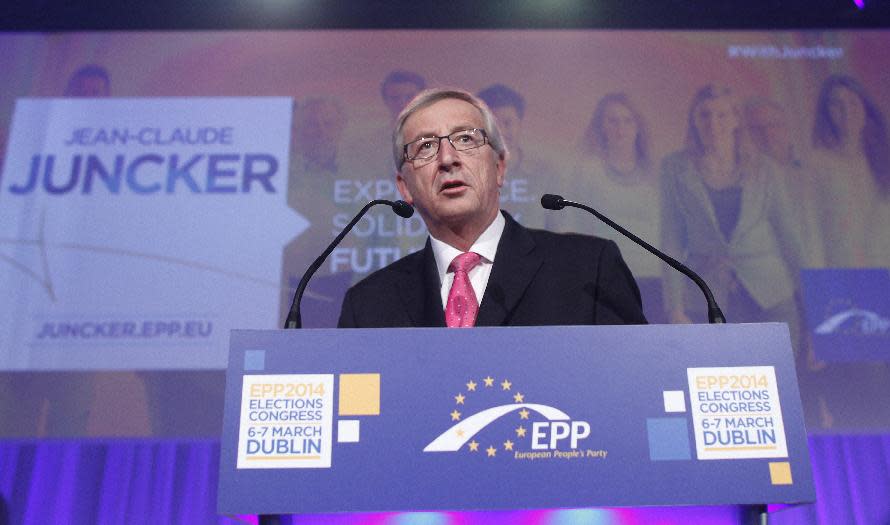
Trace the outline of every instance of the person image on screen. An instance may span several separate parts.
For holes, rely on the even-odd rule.
[[[825,247],[826,266],[846,268],[871,267],[890,268],[890,168],[890,151],[885,118],[881,110],[862,84],[850,76],[836,74],[828,77],[823,82],[817,99],[813,130],[814,162],[821,170],[819,214]],[[820,425],[824,428],[875,428],[890,421],[890,369],[886,362],[828,362],[819,377],[821,412]]]
[[[393,155],[397,168],[396,179],[400,194],[421,214],[430,234],[424,248],[374,273],[351,288],[344,299],[339,322],[340,327],[388,327],[411,326],[540,325],[646,323],[637,286],[614,242],[593,237],[526,229],[499,208],[499,194],[505,180],[509,155],[495,117],[483,101],[462,89],[435,89],[422,92],[400,112],[393,135]]]
[[[426,80],[419,74],[413,71],[401,70],[392,70],[384,79],[381,85],[381,97],[391,116],[393,123],[397,118],[402,110],[416,95],[427,87]]]
[[[824,172],[820,212],[822,230],[827,245],[825,257],[829,267],[890,267],[890,177],[890,145],[883,113],[860,83],[851,77],[843,75],[832,75],[823,82],[818,99],[813,130],[814,160]]]
[[[567,198],[587,203],[651,244],[659,244],[659,213],[660,199],[657,180],[652,169],[647,128],[643,116],[624,92],[608,93],[599,100],[581,140],[577,161],[564,185]],[[585,214],[566,213],[559,216],[562,221],[559,230],[583,233],[595,233],[616,241],[640,286],[647,309],[647,317],[651,322],[662,317],[661,287],[660,280],[663,262],[631,241]]]
[[[110,75],[105,67],[93,64],[88,64],[77,69],[70,77],[64,92],[64,96],[69,97],[99,98],[111,96],[111,84]]]
[[[335,180],[340,176],[341,166],[341,141],[347,122],[346,114],[341,103],[337,99],[321,97],[309,97],[302,103],[295,107],[292,127],[291,150],[288,180],[288,202],[289,206],[308,219],[314,229],[323,228],[325,233],[324,238],[331,230],[331,218],[337,210],[334,200]]]
[[[789,116],[783,106],[771,99],[760,97],[755,97],[747,100],[744,105],[744,118],[750,138],[759,152],[769,158],[779,168],[781,180],[790,199],[795,204],[790,211],[795,214],[795,221],[799,224],[802,238],[802,247],[806,261],[809,266],[819,267],[824,265],[824,246],[820,224],[819,194],[823,179],[821,172],[801,151],[792,138],[796,134],[789,120]]]
[[[556,171],[548,162],[542,160],[542,152],[532,150],[527,146],[523,136],[523,129],[526,107],[525,99],[519,92],[503,84],[493,84],[479,91],[477,96],[484,101],[495,116],[506,146],[510,152],[509,174],[501,191],[501,204],[510,211],[518,221],[527,226],[542,228],[550,224],[555,214],[549,212],[539,205],[541,194],[548,193],[547,185],[553,183],[553,176]],[[531,144],[539,142],[540,134],[534,134]]]
[[[0,375],[0,391],[6,393],[0,397],[0,436],[30,437],[35,436],[68,437],[81,436],[86,433],[91,408],[95,395],[95,381],[92,373],[71,372],[42,372],[38,374],[17,373]],[[111,96],[110,74],[104,67],[92,64],[79,67],[70,75],[63,93],[64,97],[90,97],[97,98]],[[0,151],[0,165],[3,158]]]
[[[362,155],[370,169],[375,180],[375,187],[388,190],[374,196],[379,198],[390,199],[398,198],[392,174],[395,169],[391,152],[391,140],[393,125],[402,110],[416,95],[427,87],[427,80],[418,72],[402,69],[396,69],[387,73],[380,86],[381,99],[387,111],[388,119],[379,119],[378,124],[374,126],[370,135],[363,142],[363,150],[368,152]],[[397,232],[395,236],[379,240],[397,250],[399,256],[416,251],[424,243],[427,233],[421,220],[416,216],[405,221],[386,210],[372,209],[368,213],[377,215],[382,228]]]
[[[391,174],[395,168],[392,163],[392,156],[389,152],[391,135],[393,124],[402,110],[410,100],[427,87],[427,82],[423,76],[417,72],[400,69],[396,69],[386,74],[380,85],[380,96],[386,111],[387,119],[379,119],[369,130],[368,135],[356,147],[357,153],[362,159],[366,169],[370,170],[373,178],[391,180]]]
[[[755,152],[746,138],[739,109],[730,88],[709,85],[700,89],[693,98],[688,114],[686,149],[669,156],[663,162],[661,179],[662,203],[662,248],[669,253],[676,254],[709,283],[730,322],[752,322],[783,321],[788,323],[795,349],[799,347],[800,318],[796,297],[798,270],[801,266],[800,234],[790,209],[791,204],[777,176],[775,164]],[[665,305],[670,322],[689,322],[693,316],[703,318],[704,304],[698,291],[687,284],[681,274],[667,270],[663,276]]]
[[[343,173],[343,137],[348,121],[344,107],[337,98],[314,96],[304,99],[294,110],[288,183],[288,205],[310,222],[308,228],[285,246],[282,265],[282,276],[279,313],[282,324],[289,309],[295,288],[307,268],[361,204],[335,199],[337,181],[352,179],[354,173]],[[365,252],[366,236],[352,235],[346,239],[335,256],[329,259],[308,291],[307,327],[334,327],[338,312],[333,297],[341,295],[356,276],[363,271],[368,274],[372,269]]]

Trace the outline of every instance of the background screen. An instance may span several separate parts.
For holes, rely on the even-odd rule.
[[[368,31],[116,32],[1,35],[0,107],[5,160],[0,185],[0,425],[2,436],[217,436],[220,428],[228,330],[235,328],[271,329],[281,326],[302,272],[363,204],[374,198],[396,199],[391,123],[402,106],[423,87],[458,86],[477,93],[493,108],[511,150],[501,206],[528,227],[581,232],[616,239],[641,288],[649,322],[706,322],[702,298],[652,256],[623,240],[580,210],[546,211],[537,204],[542,193],[556,193],[594,207],[705,275],[730,322],[782,321],[789,324],[810,431],[865,431],[890,427],[890,305],[890,156],[885,117],[890,108],[888,31],[561,31]],[[346,287],[423,245],[427,234],[419,216],[405,221],[385,208],[368,214],[321,268],[303,301],[305,327],[334,327]],[[134,162],[148,155],[158,169],[127,177]],[[147,133],[142,142],[108,138],[122,129]]]

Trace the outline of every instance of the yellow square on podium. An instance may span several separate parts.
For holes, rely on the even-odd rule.
[[[790,462],[770,462],[769,467],[771,482],[774,485],[789,485],[793,484],[790,466]]]
[[[338,415],[345,416],[380,415],[380,374],[340,374],[340,383],[338,403]]]

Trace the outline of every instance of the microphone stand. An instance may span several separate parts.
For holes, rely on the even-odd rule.
[[[371,207],[380,204],[386,204],[393,208],[394,212],[404,218],[412,217],[414,210],[412,206],[401,200],[393,201],[378,199],[367,203],[311,265],[303,275],[297,287],[285,324],[284,329],[297,329],[302,328],[302,323],[300,307],[301,300],[310,279],[320,267],[335,248]]]
[[[688,277],[697,285],[704,295],[707,302],[709,324],[727,323],[725,318],[706,282],[695,272],[683,264],[649,244],[596,210],[583,204],[569,201],[558,195],[546,194],[541,197],[541,203],[544,208],[554,210],[560,210],[567,206],[581,209],[590,213],[620,233],[662,260],[670,266]]]
[[[414,212],[413,206],[401,200],[393,201],[378,199],[367,203],[359,212],[335,238],[324,251],[314,261],[303,275],[296,290],[285,324],[284,329],[298,329],[302,328],[300,305],[303,295],[310,279],[334,249],[351,230],[370,208],[379,204],[385,204],[391,206],[394,212],[404,218],[410,218]],[[262,514],[258,516],[259,525],[283,525],[283,515],[273,514]]]

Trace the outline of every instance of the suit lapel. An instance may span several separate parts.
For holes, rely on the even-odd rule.
[[[417,263],[408,269],[403,278],[399,280],[399,293],[404,307],[414,327],[445,327],[444,311],[441,302],[441,286],[430,241],[428,238],[426,244]]]
[[[476,322],[476,326],[498,326],[504,324],[519,302],[543,262],[543,254],[535,249],[535,243],[528,231],[520,225],[508,214],[504,213],[506,220],[506,225],[495,256],[495,262],[485,291],[482,299]]]

